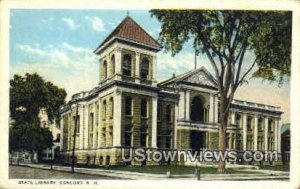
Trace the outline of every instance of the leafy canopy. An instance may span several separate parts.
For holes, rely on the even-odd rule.
[[[56,86],[52,83],[48,81],[45,81],[42,77],[35,73],[31,74],[26,73],[24,77],[19,75],[14,75],[14,78],[10,82],[10,111],[11,117],[15,122],[17,124],[35,124],[39,123],[38,115],[41,108],[45,108],[48,116],[49,121],[57,120],[59,117],[59,107],[65,103],[66,91],[63,89]]]
[[[227,64],[235,65],[229,69],[234,69],[231,74],[235,74],[231,83],[235,88],[242,83],[245,78],[240,73],[243,62],[245,52],[249,51],[255,54],[255,60],[247,67],[252,67],[257,63],[258,69],[254,72],[253,76],[269,80],[282,82],[285,76],[290,74],[290,70],[291,60],[290,56],[291,52],[291,34],[292,16],[291,12],[285,11],[242,11],[220,10],[151,10],[151,15],[156,17],[162,24],[160,35],[160,40],[166,50],[171,50],[173,55],[179,52],[185,42],[192,38],[193,39],[194,47],[198,52],[206,53],[210,61],[214,61],[214,67],[219,69],[216,74],[217,78],[225,78],[222,82],[226,81],[225,68]],[[223,82],[219,85],[225,85]]]

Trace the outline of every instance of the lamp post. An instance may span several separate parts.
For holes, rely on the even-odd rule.
[[[78,102],[76,105],[76,111],[75,120],[75,124],[73,136],[73,142],[72,157],[72,162],[71,166],[72,170],[72,173],[74,173],[75,159],[75,151],[76,141],[76,137],[78,122]]]

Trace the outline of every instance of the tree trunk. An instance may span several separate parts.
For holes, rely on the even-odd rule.
[[[226,133],[228,121],[228,109],[227,112],[225,107],[226,107],[228,103],[228,100],[224,98],[221,97],[220,104],[220,118],[219,135],[219,153],[222,153],[222,156],[225,156],[226,146]],[[221,159],[220,158],[218,165],[218,172],[221,173],[225,173],[226,163],[226,161],[224,161]]]

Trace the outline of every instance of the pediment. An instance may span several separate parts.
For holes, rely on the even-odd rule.
[[[195,72],[194,72],[182,79],[182,81],[189,83],[205,86],[213,87],[217,87],[216,81],[214,79],[208,71],[204,69],[200,69]]]

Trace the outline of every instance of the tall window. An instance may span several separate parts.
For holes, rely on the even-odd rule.
[[[147,100],[146,99],[142,99],[141,102],[141,116],[143,117],[147,117]]]
[[[110,110],[111,108],[110,115],[111,120],[113,117],[114,108],[113,97],[111,97],[110,100]]]
[[[162,111],[161,113],[162,109],[161,105],[158,105],[157,108],[157,120],[160,121],[161,121]]]
[[[166,110],[166,120],[169,122],[173,121],[172,120],[172,110],[171,105],[167,105]]]
[[[94,113],[90,113],[90,132],[93,132],[94,128]]]
[[[242,126],[241,121],[241,116],[242,115],[238,114],[236,116],[236,123],[239,128],[241,128],[241,124]]]
[[[252,130],[252,118],[253,117],[249,116],[247,118],[247,130],[250,131]]]
[[[78,115],[73,117],[74,123],[75,124],[74,129],[76,126],[76,133],[79,133],[80,131],[80,116]]]
[[[103,103],[103,120],[107,119],[106,118],[106,100],[104,100]]]
[[[132,98],[129,96],[128,95],[125,99],[125,115],[132,115]]]
[[[147,125],[143,124],[142,126],[141,124],[141,131],[140,129],[141,132],[140,137],[140,141],[141,147],[146,147],[147,143]]]
[[[124,135],[125,133],[124,138],[124,145],[127,147],[131,146],[132,130],[131,132],[132,126],[128,124],[129,125],[125,125],[125,131]]]
[[[258,129],[259,131],[263,131],[264,130],[263,125],[263,120],[264,119],[260,118],[258,120]]]
[[[269,120],[268,123],[268,131],[271,132],[273,131],[273,120]]]
[[[103,66],[103,74],[105,80],[107,77],[107,61],[104,61]]]
[[[149,71],[149,59],[147,58],[143,58],[141,62],[141,71],[140,75],[142,79],[148,79]]]
[[[131,76],[131,65],[132,59],[130,54],[125,54],[123,58],[123,75],[130,76]]]
[[[115,72],[115,57],[116,56],[112,55],[111,60],[112,73],[114,76]]]

